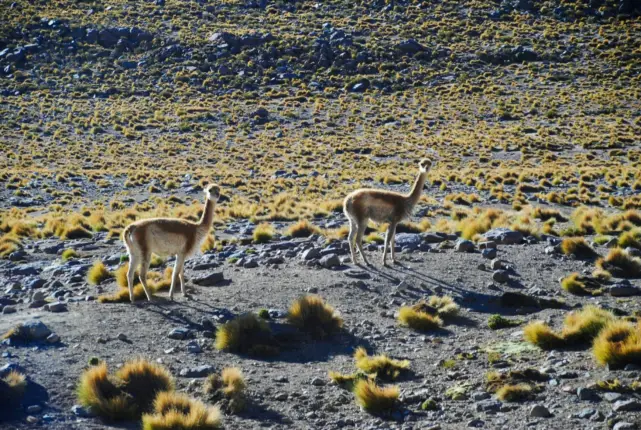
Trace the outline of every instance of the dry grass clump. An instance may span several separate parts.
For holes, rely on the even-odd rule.
[[[354,385],[360,380],[368,379],[369,380],[375,381],[375,375],[370,375],[364,372],[358,371],[354,373],[350,374],[343,374],[339,372],[329,371],[328,374],[329,378],[335,383],[341,387],[350,391],[353,391]]]
[[[560,222],[564,222],[568,220],[559,210],[552,209],[539,207],[535,207],[532,211],[532,217],[544,221],[551,219],[553,219]]]
[[[612,248],[606,257],[598,260],[596,264],[597,268],[608,271],[615,277],[630,278],[634,278],[641,277],[641,259],[637,257],[632,256],[625,251],[619,248]]]
[[[266,243],[270,241],[274,234],[274,230],[270,223],[262,223],[254,229],[253,236],[253,242],[258,244],[262,243]]]
[[[90,284],[94,285],[98,285],[102,282],[114,276],[106,267],[101,261],[96,261],[89,270],[87,274],[87,280]]]
[[[291,305],[287,315],[287,320],[301,330],[308,332],[316,338],[323,339],[337,332],[342,328],[343,322],[342,318],[335,313],[334,308],[325,303],[321,297],[313,295],[309,295],[301,298],[296,301]]]
[[[627,232],[623,232],[618,239],[618,246],[624,248],[631,247],[641,249],[641,228],[636,228]]]
[[[596,382],[596,387],[604,391],[610,392],[629,393],[641,393],[641,381],[633,381],[628,385],[623,383],[617,379],[611,380],[604,380]]]
[[[137,406],[140,411],[149,411],[158,392],[169,391],[173,391],[174,387],[174,381],[170,372],[164,367],[154,363],[149,362],[143,359],[135,359],[124,364],[116,373],[116,378],[121,381],[120,388],[133,397]]]
[[[22,374],[16,371],[11,371],[0,379],[0,404],[5,408],[13,408],[19,406],[25,393],[27,383],[25,375]]]
[[[375,414],[380,414],[389,413],[396,406],[400,392],[399,388],[395,386],[379,387],[374,381],[361,379],[354,384],[354,393],[356,401],[362,408],[368,412]]]
[[[578,258],[583,258],[588,259],[593,258],[598,255],[595,250],[591,247],[583,237],[570,237],[568,238],[564,238],[561,243],[561,250],[563,254],[568,255],[572,255]]]
[[[520,370],[511,370],[505,373],[493,372],[487,373],[485,383],[487,391],[495,394],[498,399],[505,402],[511,402],[531,399],[537,391],[541,391],[543,387],[539,384],[550,379],[544,374],[535,369],[528,368]]]
[[[135,418],[136,414],[136,408],[132,398],[128,394],[123,392],[109,376],[106,363],[102,363],[86,370],[81,376],[77,391],[78,400],[81,405],[87,408],[91,408],[92,412],[110,421],[129,420]]]
[[[391,359],[385,355],[368,356],[367,351],[362,347],[358,347],[354,354],[355,364],[357,368],[367,374],[373,374],[378,378],[393,380],[397,378],[402,372],[408,370],[410,364],[408,360],[402,360],[402,361]]]
[[[112,378],[108,374],[107,364],[103,362],[89,368],[82,375],[77,390],[78,403],[90,409],[105,419],[116,421],[133,419],[138,417],[144,412],[149,410],[159,392],[173,390],[174,384],[171,374],[162,366],[141,359],[137,359],[126,363]]]
[[[612,321],[603,329],[593,343],[593,353],[597,362],[602,365],[607,365],[612,368],[622,368],[629,364],[637,364],[641,363],[641,322],[638,322],[636,326],[625,321]]]
[[[505,385],[499,389],[496,393],[496,397],[500,400],[504,402],[515,402],[527,400],[533,398],[534,391],[531,385],[523,383],[519,384],[513,385]]]
[[[79,257],[76,251],[72,249],[67,249],[65,250],[64,250],[61,256],[62,261],[65,262],[71,259]]]
[[[218,407],[207,407],[205,404],[182,393],[170,392],[163,392],[158,395],[154,403],[154,414],[145,414],[142,418],[142,426],[143,430],[214,430],[222,428],[221,414]]]
[[[240,369],[233,367],[229,367],[223,369],[220,375],[216,374],[209,375],[204,386],[204,393],[213,401],[219,401],[224,404],[224,409],[229,412],[233,413],[237,413],[243,410],[246,404],[245,395],[246,383]]]
[[[247,313],[239,316],[219,327],[216,333],[216,337],[214,345],[216,349],[223,351],[253,355],[258,356],[271,356],[279,354],[279,349],[276,345],[268,323],[251,313]]]
[[[301,238],[308,237],[314,234],[320,234],[321,232],[320,228],[312,224],[307,220],[301,220],[287,229],[286,234],[288,236],[296,238]]]
[[[599,283],[593,279],[581,275],[575,272],[564,278],[560,282],[562,289],[570,293],[577,295],[588,295],[595,296],[603,294]]]
[[[615,320],[615,316],[610,312],[597,307],[589,305],[579,311],[570,312],[564,319],[564,327],[560,333],[555,332],[546,324],[541,321],[536,321],[529,324],[524,328],[524,336],[525,340],[545,350],[561,348],[568,346],[586,344],[592,341],[607,324]]]
[[[488,319],[488,327],[493,330],[498,330],[500,329],[514,327],[519,325],[523,322],[519,321],[513,320],[506,318],[501,315],[497,314],[492,314]]]
[[[410,307],[402,307],[399,311],[398,319],[401,324],[421,331],[435,330],[443,325],[443,318],[447,319],[456,316],[459,311],[459,307],[450,296],[432,296],[427,300],[422,300]]]
[[[419,331],[429,331],[438,329],[443,326],[443,321],[440,317],[424,312],[416,310],[413,307],[405,306],[399,309],[398,321],[403,325]]]

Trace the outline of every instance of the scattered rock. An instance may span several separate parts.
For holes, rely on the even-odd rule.
[[[547,418],[552,416],[552,415],[548,409],[548,408],[542,405],[535,405],[530,409],[529,414],[530,417],[543,418]]]
[[[65,303],[59,302],[55,302],[45,305],[44,309],[50,312],[55,313],[65,312],[68,311],[67,306]]]
[[[509,282],[510,278],[508,272],[505,270],[495,270],[493,273],[492,278],[494,282],[503,283]]]
[[[184,368],[180,370],[179,375],[182,377],[195,378],[199,378],[206,377],[211,374],[215,372],[215,368],[210,365],[202,365],[196,367],[188,368]]]
[[[628,400],[620,400],[615,402],[613,406],[613,410],[618,412],[641,411],[641,401],[634,399],[630,399]]]
[[[214,286],[220,282],[224,281],[224,276],[222,272],[214,272],[203,277],[196,278],[193,280],[194,284],[201,286]]]
[[[320,260],[320,265],[326,268],[331,268],[339,266],[341,265],[340,258],[335,254],[330,254],[323,256]]]
[[[473,252],[475,248],[475,247],[474,243],[468,240],[463,239],[459,239],[456,243],[454,248],[456,252]]]
[[[174,328],[169,332],[168,336],[170,339],[183,340],[189,337],[191,333],[189,329],[187,328]]]
[[[492,241],[498,244],[520,244],[523,240],[523,234],[517,231],[516,231],[500,227],[502,228],[496,228],[487,232],[482,236],[488,241]]]

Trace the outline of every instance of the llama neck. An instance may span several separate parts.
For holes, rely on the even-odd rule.
[[[215,202],[208,198],[205,202],[204,208],[199,224],[202,227],[209,229],[213,222],[214,216]]]
[[[417,176],[413,186],[410,192],[407,196],[407,206],[412,209],[416,204],[420,198],[422,193],[424,184],[426,180],[427,174],[426,172],[420,172]]]

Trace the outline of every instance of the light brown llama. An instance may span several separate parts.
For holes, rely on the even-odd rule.
[[[391,260],[395,264],[394,239],[396,228],[399,222],[410,216],[421,195],[428,171],[432,165],[432,161],[426,158],[419,161],[419,173],[410,192],[406,194],[377,189],[360,189],[353,192],[345,198],[343,207],[345,214],[349,220],[350,230],[348,238],[352,262],[357,265],[355,247],[357,247],[366,265],[369,265],[362,246],[362,239],[369,220],[379,223],[388,222],[389,226],[386,235],[382,262],[385,266],[388,248],[391,248]]]
[[[130,298],[131,302],[135,301],[133,290],[135,269],[140,266],[139,278],[147,297],[151,301],[151,296],[147,287],[147,275],[152,253],[162,256],[176,255],[169,296],[172,301],[176,283],[180,281],[181,291],[185,296],[183,273],[185,259],[197,252],[206,238],[213,223],[215,206],[220,194],[220,188],[214,184],[210,184],[204,189],[206,197],[201,218],[198,223],[176,218],[155,218],[139,220],[128,225],[123,232],[122,236],[129,255],[129,267],[127,275]]]

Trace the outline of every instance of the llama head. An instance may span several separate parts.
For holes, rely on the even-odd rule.
[[[205,187],[205,193],[207,197],[207,198],[212,200],[217,201],[220,195],[220,189],[219,185],[215,184],[210,184]]]
[[[426,157],[419,162],[419,168],[422,173],[424,173],[428,171],[431,167],[432,165],[432,161]]]

